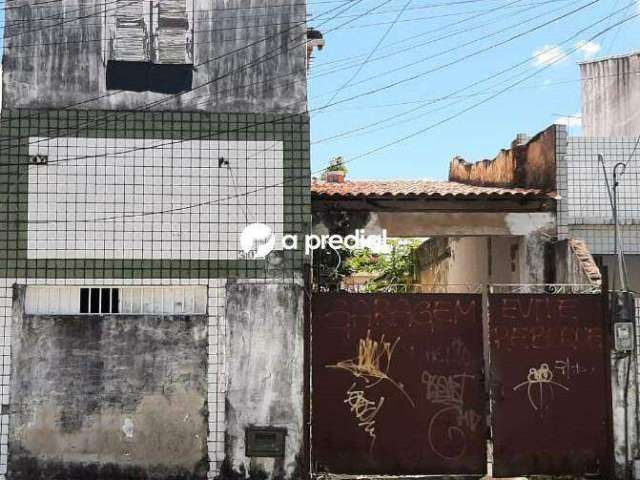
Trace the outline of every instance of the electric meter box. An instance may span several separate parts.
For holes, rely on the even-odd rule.
[[[614,346],[616,351],[629,351],[633,350],[634,340],[634,330],[632,322],[615,322],[614,325]]]

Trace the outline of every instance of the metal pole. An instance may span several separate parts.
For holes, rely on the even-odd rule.
[[[613,203],[612,207],[614,226],[614,245],[617,258],[621,290],[623,291],[627,291],[626,270],[624,263],[619,233],[618,208],[618,197],[619,175],[621,176],[624,172],[626,165],[622,162],[618,162],[613,169]],[[621,171],[618,175],[618,170],[621,166]]]

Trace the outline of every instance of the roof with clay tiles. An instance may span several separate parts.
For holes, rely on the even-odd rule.
[[[555,193],[551,193],[538,189],[494,187],[469,185],[457,182],[445,181],[417,180],[387,180],[379,181],[361,180],[338,182],[328,182],[314,179],[311,184],[311,192],[314,197],[356,198],[375,197],[416,197],[439,198],[503,198],[507,197],[540,198],[556,198]]]

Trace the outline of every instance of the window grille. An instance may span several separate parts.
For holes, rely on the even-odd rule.
[[[116,287],[52,286],[29,286],[27,290],[25,308],[26,314],[53,315],[110,314],[139,315],[144,314],[167,315],[207,314],[207,286],[122,286]]]

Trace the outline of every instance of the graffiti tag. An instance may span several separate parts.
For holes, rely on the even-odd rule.
[[[465,453],[467,446],[467,436],[477,430],[482,418],[474,409],[464,409],[465,383],[476,377],[465,373],[453,375],[434,375],[425,370],[422,374],[421,382],[426,386],[426,396],[427,400],[442,407],[431,417],[428,427],[428,439],[430,447],[434,453],[442,458],[449,460],[461,457]],[[440,435],[444,431],[446,435]]]

